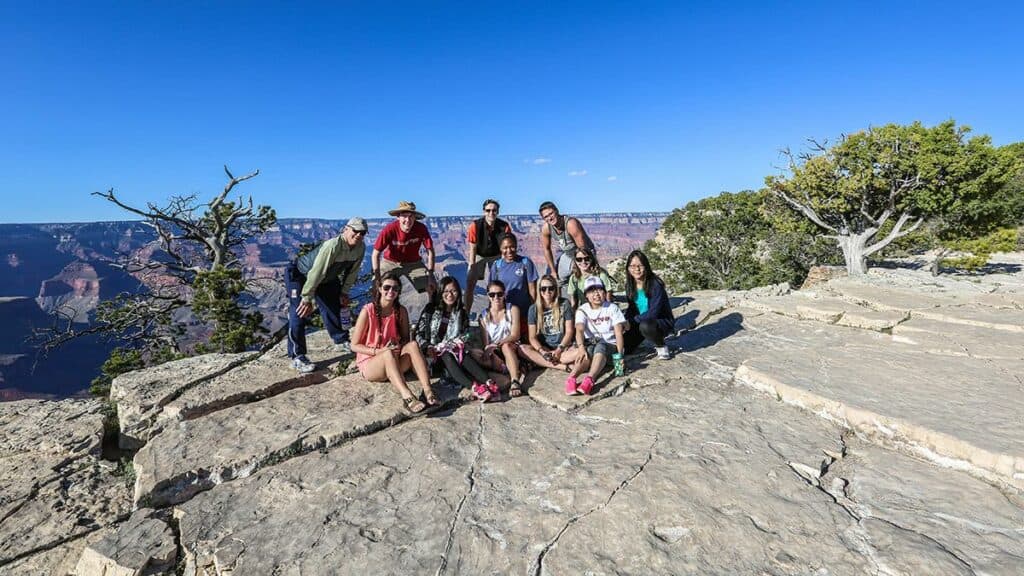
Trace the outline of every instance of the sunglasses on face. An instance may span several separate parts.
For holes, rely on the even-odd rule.
[[[556,288],[555,286],[541,286],[540,289],[541,292],[553,292],[557,289]]]
[[[444,295],[458,295],[458,292],[454,290],[445,290],[441,293]]]
[[[400,293],[401,291],[400,286],[392,284],[388,284],[386,285],[382,285],[381,290],[383,292],[391,292]]]
[[[583,257],[579,258],[576,258],[575,261],[580,263],[587,262],[591,262],[591,258],[587,257]]]
[[[504,297],[505,293],[503,292],[489,292],[488,294],[489,298],[495,299],[498,298]]]
[[[498,213],[498,209],[484,209],[484,212],[487,213]]]

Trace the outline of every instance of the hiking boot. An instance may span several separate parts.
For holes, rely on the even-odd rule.
[[[295,357],[292,361],[292,367],[302,374],[306,374],[314,372],[316,368],[315,364],[309,361],[305,355]]]

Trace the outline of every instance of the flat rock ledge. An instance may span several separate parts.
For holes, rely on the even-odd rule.
[[[1024,375],[1024,273],[958,278],[894,269],[855,278],[825,275],[796,293],[783,285],[745,292],[701,292],[678,297],[674,359],[661,362],[646,348],[629,358],[626,377],[602,376],[592,396],[565,396],[563,372],[531,373],[525,397],[481,405],[456,386],[436,385],[446,406],[423,417],[409,418],[391,387],[340,373],[347,360],[321,332],[309,335],[320,370],[312,379],[296,376],[280,346],[262,355],[207,357],[123,377],[115,388],[127,445],[141,445],[133,460],[134,487],[97,457],[102,406],[83,401],[0,404],[0,498],[0,574],[170,574],[234,576],[241,574],[819,574],[1024,574]]]

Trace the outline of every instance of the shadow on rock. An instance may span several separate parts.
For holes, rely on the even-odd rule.
[[[677,350],[684,352],[691,352],[712,346],[718,342],[743,330],[743,315],[737,312],[733,312],[722,317],[713,323],[705,324],[697,329],[686,333],[676,339],[673,347]]]

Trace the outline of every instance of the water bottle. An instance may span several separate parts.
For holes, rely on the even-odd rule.
[[[351,310],[349,306],[342,306],[339,312],[339,316],[340,322],[342,328],[347,331],[351,329]]]
[[[621,353],[614,353],[612,356],[614,368],[614,372],[616,376],[623,376],[625,372],[624,359]]]

